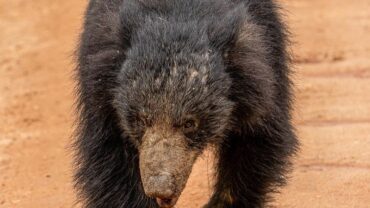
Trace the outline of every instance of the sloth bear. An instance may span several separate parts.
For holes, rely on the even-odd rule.
[[[290,159],[297,149],[298,144],[291,122],[291,108],[292,94],[290,77],[287,31],[279,16],[279,6],[272,0],[90,0],[78,52],[78,125],[76,139],[76,171],[75,178],[80,200],[85,208],[161,208],[174,207],[187,181],[194,162],[206,147],[213,147],[217,159],[214,192],[206,208],[253,208],[267,206],[271,196],[286,180],[286,174],[290,166]]]

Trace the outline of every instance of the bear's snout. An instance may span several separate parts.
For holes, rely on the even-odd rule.
[[[176,190],[176,188],[174,182],[174,177],[169,174],[165,173],[160,175],[154,176],[150,176],[148,180],[147,185],[145,188],[144,186],[146,194],[151,197],[156,198],[168,199],[174,197]]]
[[[155,176],[150,176],[147,183],[149,183],[145,187],[145,191],[146,195],[151,196],[149,197],[155,198],[159,206],[163,208],[168,208],[173,207],[176,203],[179,197],[176,193],[176,187],[175,183],[174,178],[173,176],[167,173],[165,173]]]
[[[186,146],[185,138],[181,133],[170,128],[166,128],[162,125],[160,126],[155,126],[146,130],[139,148],[140,155],[139,156],[140,170],[143,187],[146,195],[156,200],[158,204],[161,208],[169,208],[174,206],[184,188],[196,158],[200,152],[192,150]]]

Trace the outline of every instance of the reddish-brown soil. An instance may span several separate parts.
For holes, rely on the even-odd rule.
[[[281,0],[288,12],[286,18],[291,28],[294,43],[292,49],[295,59],[296,102],[294,116],[297,129],[302,145],[288,186],[282,189],[281,194],[276,194],[276,207],[323,208],[370,208],[370,4],[370,0],[295,0]],[[72,171],[72,154],[69,148],[74,117],[73,108],[73,52],[81,25],[83,11],[87,1],[77,0],[52,1],[48,0],[0,0],[0,208],[62,208],[77,207],[71,179]],[[195,167],[187,187],[176,207],[197,208],[206,202],[211,192],[212,156],[206,154],[200,159]]]

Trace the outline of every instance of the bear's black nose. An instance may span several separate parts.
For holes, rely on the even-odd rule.
[[[176,187],[175,186],[173,177],[169,174],[161,174],[159,175],[150,177],[147,184],[146,183],[145,191],[147,195],[153,198],[155,198],[158,204],[161,208],[169,208],[173,207],[176,203],[179,196],[175,196]]]
[[[169,174],[161,174],[154,176],[150,176],[148,182],[146,183],[144,188],[147,195],[154,198],[161,198],[163,199],[168,198],[172,198],[175,193],[176,186],[175,188],[175,186],[173,177]]]
[[[158,204],[161,208],[169,208],[174,207],[176,203],[178,198],[175,194],[176,188],[175,186],[173,177],[169,174],[161,174],[163,175],[151,176],[149,179],[147,186],[145,187],[145,191],[147,195],[151,197],[156,199]]]

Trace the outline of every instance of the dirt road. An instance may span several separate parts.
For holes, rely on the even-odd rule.
[[[370,11],[370,0],[351,0],[298,0],[294,1],[282,0],[288,10],[287,19],[291,27],[294,44],[292,49],[295,57],[296,71],[295,77],[297,96],[294,117],[302,144],[302,149],[295,163],[295,168],[289,184],[276,198],[276,207],[323,208],[370,208]],[[0,0],[0,208],[61,208],[80,207],[74,204],[75,199],[71,179],[71,152],[68,148],[73,124],[73,83],[72,78],[73,62],[72,55],[81,23],[85,1],[78,0],[51,1],[47,0]],[[195,167],[187,187],[177,207],[196,208],[207,201],[210,194],[211,156],[204,155]]]

